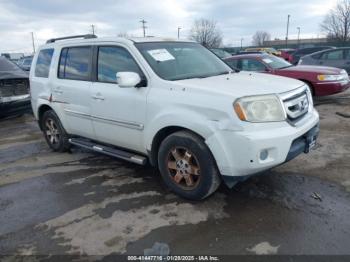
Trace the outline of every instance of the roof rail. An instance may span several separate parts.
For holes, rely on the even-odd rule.
[[[64,40],[78,38],[89,39],[93,38],[97,38],[97,36],[93,34],[87,34],[83,35],[78,35],[63,37],[57,38],[53,38],[46,41],[46,43],[53,43],[58,40]]]

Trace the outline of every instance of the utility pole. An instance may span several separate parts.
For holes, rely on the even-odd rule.
[[[35,33],[31,32],[32,42],[33,50],[33,54],[35,54],[35,45],[34,38],[34,34]]]
[[[287,26],[286,39],[286,47],[288,47],[288,39],[289,29],[289,25],[290,15],[288,14],[287,22]]]
[[[91,26],[92,30],[92,34],[95,35],[95,25],[93,23]]]
[[[297,41],[298,43],[298,49],[300,45],[300,27],[297,27],[298,33]]]
[[[178,40],[180,37],[180,30],[183,28],[179,27],[177,29],[177,34],[178,32],[177,36]]]
[[[140,23],[142,23],[143,35],[143,37],[146,37],[146,27],[147,29],[146,25],[147,21],[146,22],[143,18],[141,21],[140,19]]]
[[[243,42],[244,38],[242,38],[240,39],[241,43],[241,51],[243,47]]]

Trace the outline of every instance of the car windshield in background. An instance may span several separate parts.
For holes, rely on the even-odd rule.
[[[17,71],[21,69],[16,65],[7,59],[3,57],[0,57],[0,71]]]
[[[169,81],[196,78],[202,78],[229,73],[231,70],[226,64],[210,51],[202,46],[196,43],[172,42],[150,42],[148,43],[136,43],[135,45],[139,50],[143,56],[150,65],[157,75],[166,80],[171,80]]]
[[[267,64],[268,64],[269,67],[275,69],[280,69],[287,68],[292,66],[293,65],[283,59],[280,58],[275,56],[270,55],[262,57],[262,61]]]
[[[220,58],[222,59],[227,58],[232,56],[231,54],[223,50],[219,49],[209,49]]]

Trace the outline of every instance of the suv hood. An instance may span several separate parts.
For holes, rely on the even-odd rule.
[[[342,69],[335,68],[333,67],[317,66],[299,65],[291,67],[289,67],[284,69],[280,69],[280,71],[287,72],[302,72],[307,73],[326,74],[334,74],[336,75],[341,73]]]
[[[201,92],[219,93],[232,96],[238,98],[238,97],[258,95],[284,93],[298,88],[304,85],[301,81],[289,78],[259,73],[248,72],[240,71],[242,72],[203,78],[199,78],[174,81],[175,84],[183,88],[190,88],[194,91],[197,90]]]

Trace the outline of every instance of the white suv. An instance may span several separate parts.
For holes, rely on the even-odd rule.
[[[88,35],[52,39],[39,49],[34,58],[30,76],[31,95],[33,110],[49,146],[55,151],[64,152],[72,145],[79,146],[139,164],[149,163],[158,168],[166,184],[176,193],[188,199],[203,199],[215,191],[222,180],[230,187],[254,174],[284,163],[303,152],[307,153],[314,145],[319,129],[319,116],[314,108],[311,95],[306,85],[301,81],[258,73],[235,72],[209,50],[194,42],[151,38],[99,38]]]

